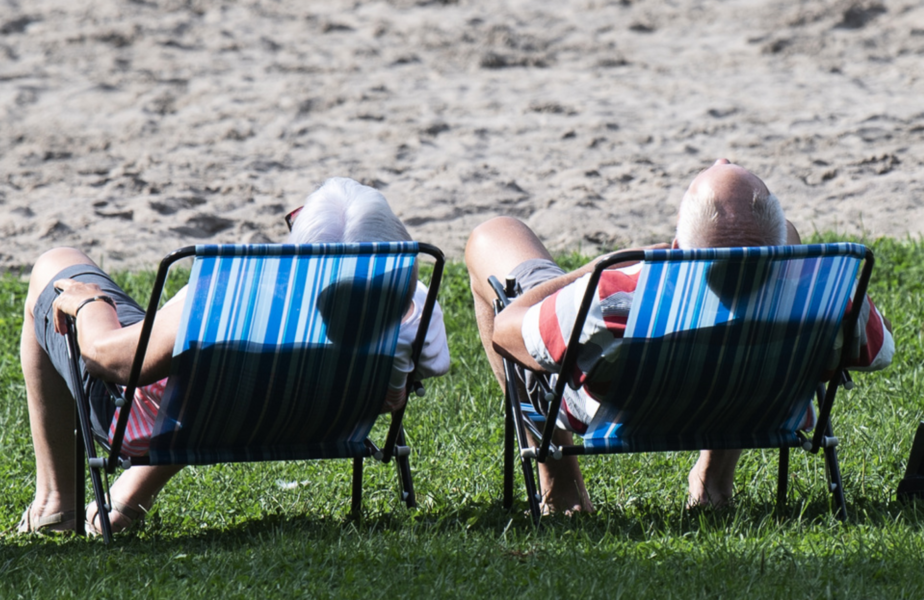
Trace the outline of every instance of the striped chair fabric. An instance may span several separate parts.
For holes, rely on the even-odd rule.
[[[204,464],[217,462],[359,457],[369,453],[364,443],[385,398],[404,309],[418,249],[416,242],[395,243],[235,246],[197,245],[182,319],[175,346],[169,382],[156,421],[150,447],[150,464]]]
[[[796,431],[810,406],[817,384],[831,363],[836,338],[866,250],[864,246],[846,243],[799,246],[647,251],[623,339],[609,366],[592,375],[587,387],[608,390],[583,439],[585,454],[677,450],[770,447],[791,447],[801,444]]]

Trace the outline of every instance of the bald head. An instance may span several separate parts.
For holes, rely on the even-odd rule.
[[[681,202],[677,228],[677,244],[682,248],[778,245],[786,243],[787,235],[786,222],[779,201],[759,178],[747,170],[724,159],[720,159],[707,169],[703,171],[692,181]]]

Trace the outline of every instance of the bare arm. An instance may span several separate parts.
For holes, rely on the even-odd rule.
[[[500,354],[534,371],[544,371],[529,353],[525,345],[522,334],[522,324],[527,311],[533,306],[585,275],[592,272],[599,261],[612,255],[608,254],[597,258],[576,270],[545,282],[529,290],[515,300],[496,316],[494,323],[494,330],[492,341],[494,349]],[[631,250],[657,249],[667,249],[671,245],[663,243]],[[618,263],[609,268],[625,267],[633,263]]]
[[[105,302],[97,301],[83,306],[77,316],[78,343],[89,374],[109,382],[125,385],[128,381],[143,322],[122,328],[118,320],[116,310]],[[173,347],[183,308],[183,302],[174,302],[160,309],[155,320],[138,384],[145,385],[168,376]],[[97,285],[66,279],[55,282],[55,286],[63,291],[54,302],[55,329],[59,334],[65,332],[65,316],[75,316],[76,310],[85,299],[104,294]]]

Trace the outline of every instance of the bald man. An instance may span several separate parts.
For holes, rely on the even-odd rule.
[[[573,272],[565,273],[554,261],[540,240],[525,224],[513,218],[498,217],[475,228],[467,243],[465,258],[470,275],[477,322],[485,351],[498,381],[504,386],[502,356],[513,360],[528,395],[541,394],[540,378],[548,385],[555,385],[548,375],[560,362],[564,350],[547,338],[549,331],[569,331],[578,307],[568,299],[582,297],[590,274],[601,257]],[[795,227],[785,219],[780,203],[756,175],[722,158],[694,178],[681,201],[675,238],[671,244],[656,244],[647,248],[684,248],[758,246],[801,243]],[[688,477],[690,505],[722,505],[732,497],[734,472],[742,450],[703,450]],[[559,460],[549,460],[539,465],[543,511],[593,511],[576,458],[568,455]],[[872,370],[887,366],[894,350],[890,324],[870,303],[860,324],[862,352],[854,367]],[[574,391],[567,385],[553,443],[560,445],[573,444],[572,432],[584,433],[600,404],[584,387]],[[641,265],[617,264],[605,271],[600,282],[611,296],[632,297]],[[495,295],[487,280],[492,274],[502,281],[509,275],[515,276],[524,292],[495,318],[492,307]],[[621,338],[624,325],[606,324],[612,334]],[[570,285],[573,293],[557,293]]]

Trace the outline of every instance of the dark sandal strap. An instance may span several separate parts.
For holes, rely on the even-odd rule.
[[[31,504],[25,511],[17,528],[21,531],[28,532],[36,532],[54,525],[65,524],[71,521],[75,521],[76,511],[73,510],[61,512],[42,517],[33,517],[31,513]]]
[[[119,501],[112,501],[112,509],[109,514],[111,520],[111,512],[115,511],[127,518],[129,523],[119,531],[127,530],[138,524],[142,523],[144,518],[144,513],[135,509],[128,505]],[[86,521],[86,528],[89,534],[95,536],[101,535],[101,531],[97,525],[97,522],[100,514],[98,505],[94,505],[95,510]]]

